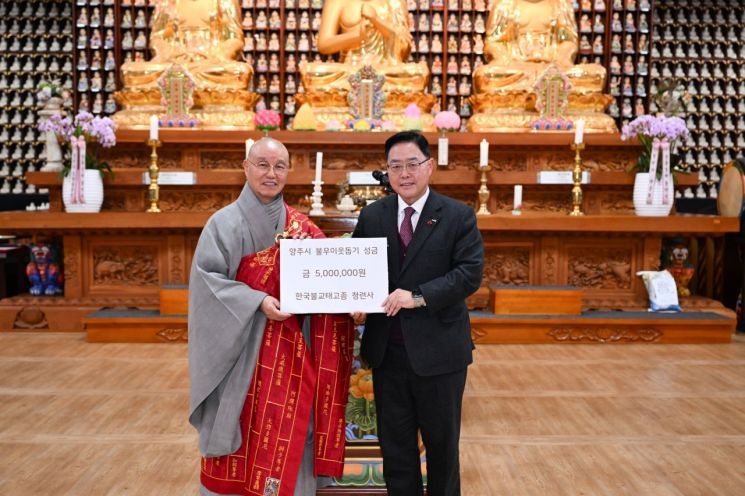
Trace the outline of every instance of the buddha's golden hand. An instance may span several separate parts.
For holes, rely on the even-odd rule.
[[[378,16],[378,15],[374,8],[368,4],[363,4],[361,11],[361,16],[364,24],[378,31],[385,37],[387,38],[395,35],[386,20]]]
[[[371,5],[367,4],[363,4],[361,8],[361,14],[362,18],[366,19],[374,23],[378,18],[377,14],[375,10]]]

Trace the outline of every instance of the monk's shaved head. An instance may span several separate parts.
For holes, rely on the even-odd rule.
[[[261,158],[265,158],[269,155],[282,156],[285,163],[289,166],[289,152],[283,143],[271,137],[263,137],[255,142],[249,151],[248,159],[254,162]]]
[[[249,186],[263,203],[268,203],[276,198],[282,191],[286,183],[289,166],[289,153],[286,147],[278,140],[268,137],[264,137],[254,143],[250,149],[248,157],[244,162],[244,172]]]

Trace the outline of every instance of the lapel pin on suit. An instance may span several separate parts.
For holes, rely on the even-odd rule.
[[[436,224],[438,221],[438,219],[434,218],[432,218],[428,220],[427,219],[426,224],[431,226],[432,225]]]

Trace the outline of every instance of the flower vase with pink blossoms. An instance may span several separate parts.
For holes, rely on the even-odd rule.
[[[101,149],[112,147],[116,144],[115,125],[109,117],[96,117],[82,110],[73,118],[54,115],[39,125],[39,129],[44,132],[53,132],[60,142],[68,146],[71,159],[69,163],[65,162],[61,172],[63,177],[63,202],[67,212],[99,212],[103,201],[103,189],[102,174],[112,173],[110,166],[100,158]]]
[[[688,137],[689,133],[684,120],[679,117],[672,117],[644,115],[636,118],[622,129],[622,139],[629,139],[636,136],[643,148],[636,165],[637,174],[635,178],[633,200],[636,214],[642,216],[668,216],[671,210],[674,202],[673,174],[681,158],[675,153],[678,140],[684,140]]]

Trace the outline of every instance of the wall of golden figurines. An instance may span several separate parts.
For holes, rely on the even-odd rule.
[[[32,204],[42,208],[48,201],[48,192],[26,182],[26,172],[39,170],[44,163],[42,133],[37,129],[39,104],[36,96],[38,84],[42,81],[57,80],[62,88],[66,89],[68,97],[62,104],[70,110],[73,106],[72,92],[74,88],[73,69],[73,44],[72,3],[68,0],[0,2],[0,210],[18,210]]]
[[[745,6],[738,0],[573,0],[579,37],[578,63],[598,63],[608,69],[607,92],[615,97],[608,110],[620,126],[639,115],[659,110],[653,98],[661,86],[674,79],[690,96],[684,115],[693,134],[683,149],[685,166],[699,174],[700,186],[683,192],[686,197],[715,198],[722,165],[740,153],[745,139],[737,130],[745,127],[745,30],[738,29],[745,21]],[[40,81],[54,79],[71,92],[65,107],[88,110],[97,115],[110,115],[118,110],[112,94],[122,86],[117,68],[128,61],[149,60],[148,40],[154,0],[33,0],[0,2],[0,195],[37,195],[38,191],[24,181],[26,171],[39,169],[43,147],[35,121],[35,91]],[[253,90],[262,95],[267,106],[283,114],[283,126],[290,129],[296,109],[294,96],[303,90],[297,66],[304,60],[312,61],[336,59],[319,53],[315,44],[324,0],[239,0],[245,37],[244,58],[254,66]],[[426,90],[437,97],[433,111],[452,109],[466,119],[471,115],[472,73],[484,61],[484,47],[489,0],[405,0],[413,39],[411,61],[425,61],[433,74]]]

